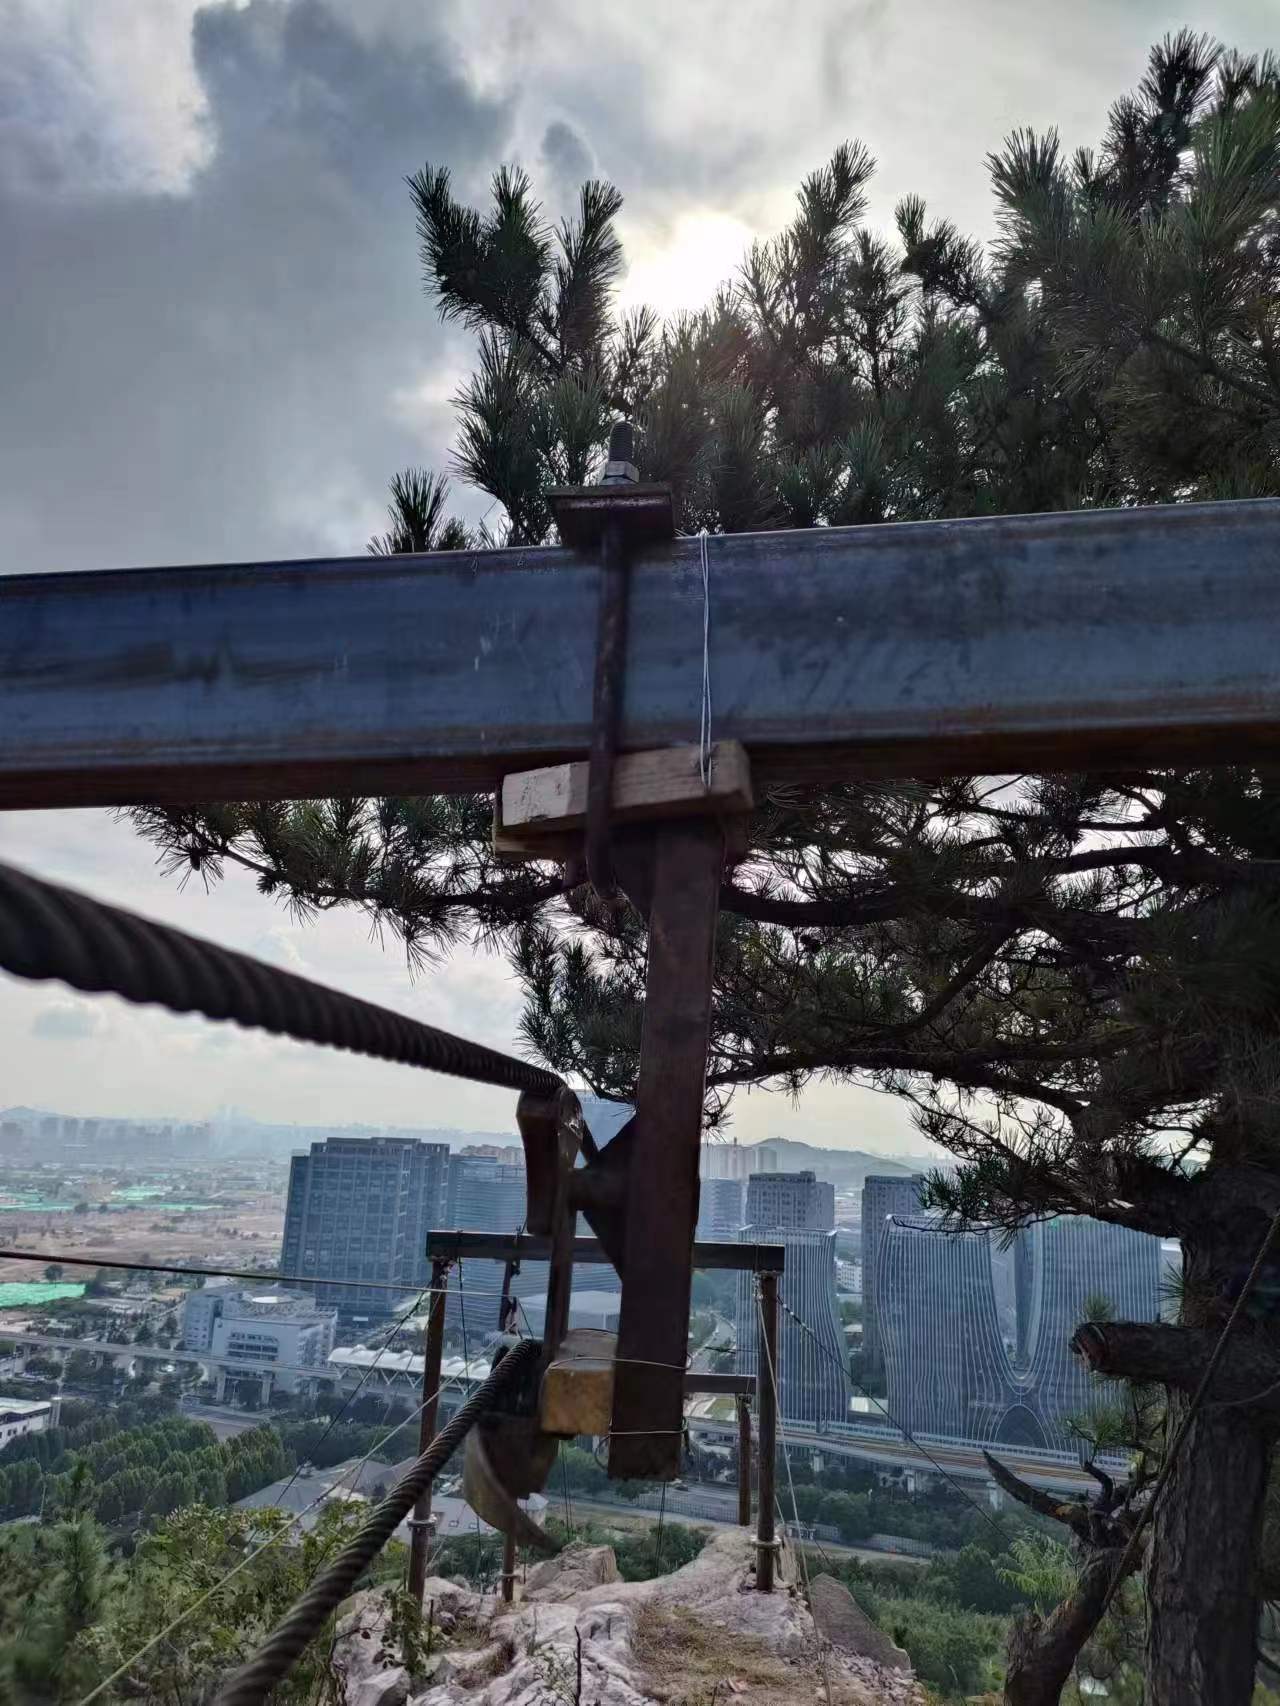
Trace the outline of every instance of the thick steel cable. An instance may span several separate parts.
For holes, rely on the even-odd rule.
[[[254,1657],[232,1674],[214,1697],[214,1706],[258,1706],[285,1676],[310,1641],[321,1631],[329,1614],[349,1595],[359,1578],[451,1456],[479,1416],[503,1390],[512,1385],[541,1354],[541,1344],[528,1339],[513,1347],[370,1516],[361,1529],[314,1581],[267,1638]]]
[[[176,1013],[198,1012],[207,1017],[509,1089],[551,1096],[562,1086],[559,1078],[546,1070],[166,926],[0,864],[0,968],[30,980],[56,979],[87,993],[112,992],[135,1004],[158,1004]]]

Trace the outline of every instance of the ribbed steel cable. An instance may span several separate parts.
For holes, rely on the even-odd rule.
[[[0,968],[30,980],[56,979],[87,993],[112,992],[135,1004],[156,1004],[178,1013],[198,1012],[207,1017],[510,1089],[552,1095],[561,1087],[559,1078],[546,1070],[232,951],[0,864]]]
[[[527,1339],[513,1347],[370,1516],[358,1533],[319,1575],[272,1632],[252,1659],[232,1674],[214,1696],[214,1706],[259,1706],[276,1684],[285,1677],[308,1643],[321,1631],[329,1614],[340,1604],[453,1453],[479,1416],[503,1390],[515,1383],[541,1355],[541,1344]]]

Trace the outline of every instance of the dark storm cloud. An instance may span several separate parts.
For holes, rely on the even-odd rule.
[[[595,175],[595,160],[579,133],[570,125],[562,120],[555,120],[547,126],[542,139],[540,154],[542,173],[553,200],[574,196],[581,182]]]
[[[359,549],[390,472],[412,459],[442,461],[450,430],[446,368],[466,361],[466,345],[443,332],[423,295],[404,175],[430,159],[450,164],[465,191],[477,188],[506,144],[509,104],[477,95],[434,39],[391,42],[357,32],[319,0],[254,0],[247,7],[211,6],[196,13],[192,46],[210,129],[209,159],[181,194],[80,188],[74,88],[28,77],[0,136],[0,386],[0,572]]]

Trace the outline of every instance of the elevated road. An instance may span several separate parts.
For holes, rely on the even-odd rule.
[[[979,1445],[923,1438],[925,1452],[889,1429],[845,1429],[817,1431],[804,1425],[788,1424],[779,1431],[791,1450],[817,1451],[826,1456],[850,1457],[889,1468],[901,1468],[927,1474],[938,1474],[939,1467],[958,1480],[987,1485],[991,1479]],[[1032,1484],[1051,1491],[1083,1493],[1098,1486],[1072,1455],[1022,1447],[997,1445],[989,1449],[1014,1473]],[[736,1424],[691,1416],[690,1430],[736,1440]]]
[[[956,1479],[984,1485],[991,1480],[978,1445],[923,1436],[924,1452],[888,1428],[850,1426],[820,1431],[804,1425],[786,1424],[785,1435],[788,1447],[934,1475],[940,1467]],[[82,1350],[120,1362],[185,1363],[227,1375],[341,1380],[363,1372],[359,1365],[294,1366],[250,1363],[205,1352],[19,1332],[3,1335],[22,1348],[56,1351],[66,1355]],[[1014,1446],[994,1447],[995,1455],[1018,1476],[1047,1490],[1080,1494],[1096,1487],[1096,1483],[1070,1454]],[[421,1372],[421,1358],[390,1352],[386,1374],[393,1383],[405,1382],[406,1394],[415,1393]],[[690,1413],[688,1420],[691,1431],[736,1441],[737,1424]],[[447,1381],[457,1391],[468,1383],[457,1374]],[[476,1364],[476,1378],[483,1378],[489,1366]]]

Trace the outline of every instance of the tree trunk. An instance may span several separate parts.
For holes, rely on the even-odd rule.
[[[1218,1406],[1210,1396],[1194,1420],[1154,1514],[1146,1580],[1148,1605],[1147,1672],[1149,1706],[1248,1706],[1252,1698],[1259,1603],[1258,1558],[1272,1435],[1243,1409]],[[1169,1390],[1169,1435],[1173,1435],[1190,1400],[1185,1393]]]
[[[1057,1706],[1080,1651],[1100,1621],[1108,1586],[1122,1556],[1122,1548],[1108,1549],[1090,1556],[1083,1566],[1075,1592],[1045,1617],[1035,1612],[1027,1613],[1012,1626],[1007,1642],[1004,1706]]]

